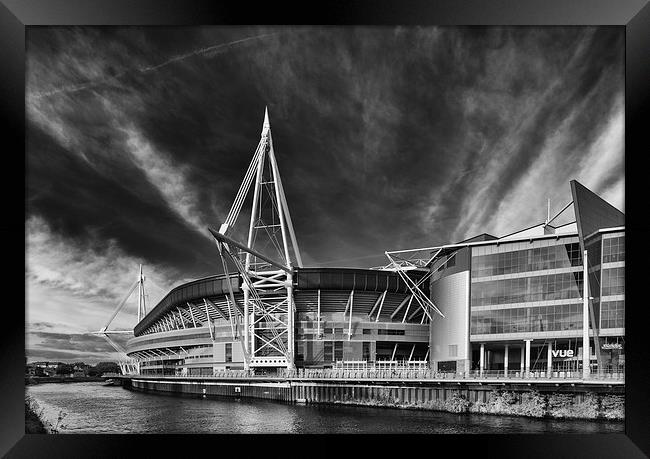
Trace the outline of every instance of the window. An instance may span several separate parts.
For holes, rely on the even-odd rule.
[[[372,329],[363,329],[363,333],[364,335],[368,335],[372,334]]]
[[[333,342],[331,341],[325,341],[324,344],[324,356],[323,358],[325,362],[329,362],[333,361]]]
[[[343,328],[334,328],[334,334],[342,334],[343,332]]]
[[[337,361],[343,360],[343,342],[341,341],[335,341],[334,344],[334,360]]]
[[[625,312],[625,306],[624,301],[608,301],[601,304],[600,316],[601,318],[601,328],[624,328],[625,324],[624,320]]]
[[[362,359],[366,361],[367,362],[371,361],[370,352],[370,342],[363,342],[362,349]]]
[[[232,362],[232,343],[226,343],[225,346],[225,362]]]
[[[332,328],[324,328],[324,334],[332,334]]]
[[[388,329],[389,330],[382,329],[378,329],[377,331],[379,335],[405,335],[405,331],[404,330],[400,330]]]
[[[619,268],[604,269],[602,272],[602,296],[625,294],[625,279],[624,268]]]
[[[603,239],[602,244],[602,258],[603,263],[623,261],[625,260],[625,253],[624,236],[620,236],[622,237],[608,238]]]

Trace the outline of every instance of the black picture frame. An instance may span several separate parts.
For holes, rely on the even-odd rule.
[[[626,365],[627,369],[625,434],[564,435],[560,432],[543,435],[520,434],[514,435],[439,436],[405,441],[397,439],[357,436],[353,440],[366,456],[389,451],[399,454],[442,454],[448,447],[456,455],[463,455],[471,446],[477,454],[502,457],[643,457],[650,454],[650,368],[647,362],[648,347],[645,341],[647,309],[642,297],[644,259],[648,251],[646,239],[650,229],[645,217],[648,208],[644,186],[644,158],[650,150],[646,126],[650,89],[650,7],[647,0],[550,0],[542,1],[520,0],[357,0],[291,4],[225,1],[216,3],[205,0],[0,0],[0,51],[1,55],[0,94],[4,146],[11,145],[3,154],[3,218],[0,224],[6,273],[3,277],[4,311],[17,309],[16,317],[5,316],[0,348],[0,394],[2,413],[0,424],[0,453],[13,457],[117,457],[134,455],[139,450],[148,457],[163,455],[199,455],[198,447],[211,454],[225,454],[224,437],[175,435],[24,435],[24,362],[25,350],[24,315],[19,307],[20,283],[17,266],[25,259],[16,241],[25,236],[25,203],[17,198],[21,183],[17,171],[25,167],[25,27],[47,25],[122,25],[329,24],[472,25],[617,25],[625,28],[626,42],[625,151],[626,241],[634,250],[627,249]],[[341,454],[350,447],[333,446],[338,439],[314,439],[310,436],[297,436],[287,440],[276,436],[253,441],[241,437],[229,439],[229,454],[251,455],[259,451],[265,454]]]

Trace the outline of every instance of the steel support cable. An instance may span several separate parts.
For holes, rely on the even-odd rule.
[[[248,173],[247,173],[240,187],[240,189],[237,195],[225,222],[227,225],[232,226],[238,217],[249,190],[252,179],[252,174],[249,178]],[[250,166],[253,166],[255,161],[255,157],[253,161]]]
[[[109,327],[111,323],[122,308],[126,302],[140,282],[140,280],[138,280],[132,285],[127,294],[118,305],[110,317],[105,326],[104,329],[105,330]]]
[[[234,226],[235,222],[238,217],[244,202],[248,194],[253,176],[253,174],[248,175],[248,173],[241,185],[240,190],[237,196],[225,223],[230,227]],[[255,157],[252,163],[251,162],[251,167],[255,165],[256,159]]]
[[[226,219],[226,224],[232,227],[240,212],[246,197],[249,191],[251,183],[262,152],[261,146],[263,141],[260,141],[246,173],[243,181],[239,189],[232,207]]]
[[[567,204],[552,218],[546,222],[546,225],[548,225],[558,217],[567,209],[573,204],[573,200]]]
[[[113,341],[108,335],[104,334],[101,335],[106,339],[106,340],[118,353],[122,354],[128,358],[128,356],[123,348]]]
[[[229,316],[229,320],[231,328],[231,332],[234,338],[236,334],[235,329],[236,327],[233,321],[233,316],[229,301],[227,295],[226,297],[228,308]],[[228,271],[225,259],[222,253],[223,247],[221,242],[217,242],[222,263],[224,271],[226,274]],[[234,292],[232,292],[232,286],[229,280],[227,283],[228,285],[230,295],[231,295],[234,302]]]
[[[237,338],[236,337],[236,325],[234,324],[232,311],[231,307],[230,302],[227,295],[225,297],[228,308],[229,317],[230,319],[231,331],[233,339]]]

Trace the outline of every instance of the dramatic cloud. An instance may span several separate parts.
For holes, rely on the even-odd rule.
[[[89,352],[91,343],[96,352],[114,351],[103,338],[86,334],[98,330],[105,325],[114,309],[126,295],[137,279],[139,262],[145,264],[145,291],[149,311],[175,283],[182,281],[181,274],[170,268],[153,266],[126,254],[118,247],[115,241],[100,241],[91,231],[84,240],[66,239],[52,232],[48,224],[41,218],[33,216],[27,222],[27,265],[26,276],[27,296],[26,312],[28,357],[37,357],[43,349],[66,352],[71,350]],[[110,330],[127,330],[132,328],[137,314],[136,297],[134,293],[110,326]],[[125,341],[117,336],[117,342]]]
[[[576,179],[620,209],[624,210],[624,30],[616,27],[354,27],[40,28],[27,30],[27,305],[28,354],[74,359],[73,354],[94,360],[107,347],[99,338],[83,334],[99,328],[134,280],[139,262],[153,282],[150,305],[183,280],[218,273],[222,268],[206,227],[218,227],[225,219],[259,139],[265,105],[269,108],[276,155],[305,266],[375,266],[387,263],[383,251],[455,242],[485,231],[499,236],[543,221],[549,197],[553,213],[571,200],[569,180]],[[252,192],[242,212],[235,234],[243,240]],[[115,326],[131,328],[135,317],[125,313]]]

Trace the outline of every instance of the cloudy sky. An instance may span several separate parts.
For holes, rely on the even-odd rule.
[[[576,179],[624,212],[624,28],[560,27],[535,28],[375,27],[148,27],[91,28],[31,27],[27,29],[26,115],[27,119],[26,310],[28,359],[99,361],[117,357],[101,338],[83,334],[101,327],[137,277],[138,263],[144,264],[150,309],[170,288],[184,281],[220,272],[220,261],[206,228],[223,223],[258,141],[265,107],[269,108],[275,151],[305,266],[374,266],[386,263],[383,251],[455,242],[485,231],[498,236],[544,221],[548,197],[555,212],[571,200],[569,180]],[[132,328],[135,322],[135,294],[111,328]]]

